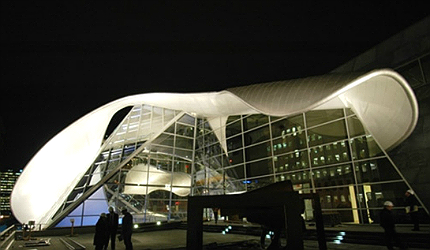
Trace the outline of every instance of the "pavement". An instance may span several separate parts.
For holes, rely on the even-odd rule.
[[[133,233],[132,239],[133,245],[135,250],[164,249],[175,249],[179,250],[186,249],[186,229],[170,229],[168,230],[137,232]],[[259,237],[250,235],[222,233],[216,232],[203,232],[203,241],[204,249],[260,249],[259,244]],[[79,243],[87,249],[95,249],[92,244],[94,234],[89,233],[85,234],[77,234],[72,237],[68,236],[49,236],[39,237],[38,240],[43,239],[49,239],[51,245],[47,246],[41,246],[25,247],[25,241],[16,241],[5,249],[8,250],[12,249],[39,250],[60,250],[67,249],[60,239],[70,239]],[[384,246],[378,245],[357,244],[343,243],[327,242],[327,248],[334,250],[366,250],[370,249],[379,250],[388,249]],[[365,227],[361,226],[354,226],[342,225],[341,229],[346,231],[349,230],[361,230],[365,232],[382,232],[381,227],[369,225]],[[429,234],[429,226],[425,227],[419,232],[411,232],[411,227],[397,227],[399,233],[410,233]],[[313,240],[304,240],[305,249],[318,249],[318,242]],[[115,250],[126,250],[123,242],[116,241],[117,246]],[[408,248],[412,250],[424,249],[422,248]],[[330,228],[325,229],[330,231]]]

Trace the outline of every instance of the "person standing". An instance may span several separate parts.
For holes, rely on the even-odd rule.
[[[394,205],[391,201],[387,201],[384,203],[384,207],[383,209],[380,213],[380,224],[384,229],[384,235],[385,241],[387,248],[391,250],[394,249],[393,246],[392,242],[395,241],[398,246],[402,249],[405,249],[395,229],[395,222],[394,217],[392,211]]]
[[[133,225],[133,218],[131,214],[126,210],[128,209],[124,209],[123,208],[122,213],[124,216],[122,220],[122,235],[126,249],[127,250],[133,250],[133,248],[131,240]]]
[[[108,219],[108,223],[110,238],[111,246],[111,250],[115,250],[115,245],[116,237],[118,226],[118,214],[114,211],[113,207],[109,207]]]
[[[105,247],[107,243],[109,235],[108,230],[108,224],[107,220],[106,215],[105,213],[102,213],[99,218],[96,224],[94,237],[93,244],[94,245],[96,250],[103,250]]]
[[[215,223],[216,225],[218,221],[218,218],[219,208],[213,208],[213,211]]]
[[[414,193],[415,192],[411,190],[407,190],[405,194],[406,198],[405,204],[406,204],[405,210],[406,208],[406,213],[410,215],[412,222],[414,226],[413,231],[419,231],[419,218],[418,209],[419,203]]]

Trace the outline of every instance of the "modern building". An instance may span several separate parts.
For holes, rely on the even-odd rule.
[[[408,74],[402,75],[393,70],[373,68],[364,73],[350,68],[321,76],[251,85],[217,92],[190,94],[150,93],[126,97],[102,106],[73,123],[49,141],[26,166],[13,191],[11,203],[14,215],[21,222],[35,221],[42,228],[70,226],[73,218],[75,226],[94,225],[100,214],[112,206],[117,209],[126,208],[134,214],[135,222],[186,219],[187,195],[214,195],[246,192],[278,181],[291,180],[295,190],[302,193],[319,192],[323,212],[338,213],[343,222],[368,223],[378,220],[375,212],[385,200],[393,201],[398,211],[403,211],[404,190],[414,189],[421,202],[423,212],[429,214],[424,192],[420,192],[403,168],[399,167],[388,152],[398,150],[419,124],[419,106],[415,95],[407,80]],[[411,59],[421,63],[423,76],[428,77],[428,28],[426,37],[421,38],[427,50]],[[106,136],[107,129],[113,116],[124,109],[127,113],[114,131]],[[305,203],[305,218],[312,220],[312,204]]]
[[[10,197],[15,183],[20,175],[22,171],[15,171],[10,169],[3,172],[0,172],[0,215],[11,215]]]
[[[378,45],[374,47],[332,71],[334,73],[342,73],[366,71],[377,68],[392,68],[401,74],[407,81],[414,91],[419,105],[419,117],[417,125],[414,131],[408,139],[390,152],[389,153],[396,165],[412,186],[415,191],[420,194],[421,200],[427,209],[427,214],[430,206],[430,170],[430,134],[430,27],[430,17],[426,18]]]

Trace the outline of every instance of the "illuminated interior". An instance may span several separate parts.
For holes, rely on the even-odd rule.
[[[126,97],[105,105],[76,121],[53,138],[32,158],[18,180],[12,194],[11,204],[14,215],[22,223],[33,220],[42,228],[70,226],[70,219],[75,219],[75,226],[94,225],[100,213],[112,206],[118,210],[126,208],[133,214],[135,222],[148,222],[164,220],[180,220],[186,218],[187,195],[213,195],[246,192],[278,181],[291,180],[296,190],[303,193],[316,192],[320,194],[323,211],[340,213],[343,222],[364,223],[376,221],[374,210],[380,208],[381,199],[399,200],[409,185],[385,152],[409,137],[417,122],[418,108],[414,94],[404,79],[392,70],[378,70],[362,75],[330,75],[246,86],[218,92],[195,94],[170,94],[164,93],[144,94]],[[105,137],[106,130],[114,114],[125,107],[130,107],[130,111],[109,136]],[[305,218],[312,221],[312,204],[306,204]]]

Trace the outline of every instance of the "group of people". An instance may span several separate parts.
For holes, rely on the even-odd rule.
[[[401,249],[406,249],[406,246],[401,240],[395,229],[395,220],[392,211],[394,205],[391,201],[387,201],[384,203],[384,207],[380,214],[380,224],[384,229],[385,242],[388,249],[393,249],[393,241]],[[406,198],[405,205],[406,213],[410,215],[412,222],[414,226],[413,231],[419,231],[418,209],[419,203],[412,190],[407,190],[405,194]]]
[[[110,240],[111,249],[114,250],[118,228],[118,223],[119,217],[112,207],[109,207],[109,214],[102,213],[96,224],[94,239],[93,244],[96,250],[107,250],[108,245]],[[124,240],[126,250],[132,250],[133,248],[131,240],[132,231],[133,223],[133,218],[131,214],[127,210],[123,208],[122,213],[124,216],[122,220],[121,232],[122,233],[118,236],[119,240]]]

